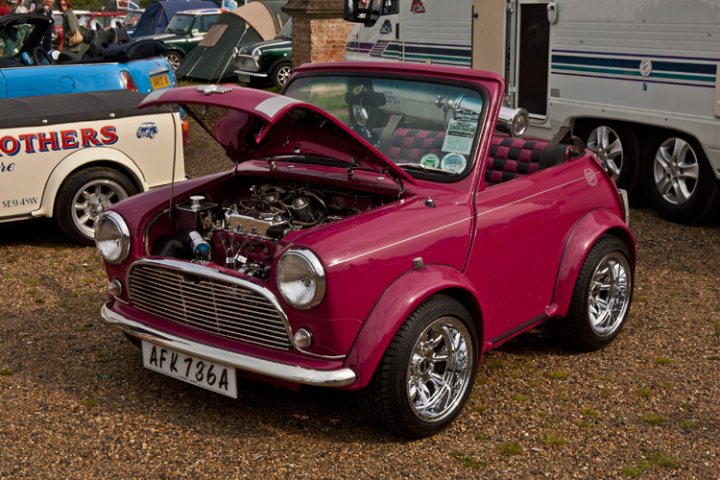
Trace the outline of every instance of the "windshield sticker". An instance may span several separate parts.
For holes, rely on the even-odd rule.
[[[457,174],[463,172],[467,164],[466,156],[456,153],[449,153],[443,157],[441,164],[441,168],[446,171]]]
[[[255,110],[269,117],[273,117],[281,110],[287,106],[300,103],[299,101],[285,96],[278,95],[263,101],[256,106]]]
[[[438,168],[441,162],[439,156],[433,153],[429,153],[421,157],[420,164],[425,167]]]
[[[442,148],[443,152],[454,152],[461,153],[465,155],[470,155],[477,126],[476,122],[453,119],[449,122]]]

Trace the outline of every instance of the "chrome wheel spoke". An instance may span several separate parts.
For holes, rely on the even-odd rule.
[[[631,288],[628,275],[630,271],[630,264],[623,255],[613,252],[604,257],[598,264],[593,272],[588,289],[587,308],[588,320],[593,331],[600,336],[608,336],[613,334],[621,324],[629,305],[628,289]]]

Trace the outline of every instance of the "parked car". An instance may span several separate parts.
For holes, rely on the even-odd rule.
[[[231,85],[177,88],[150,94],[142,105],[180,104],[190,112],[218,107],[228,112],[215,126],[215,137],[237,164],[235,169],[133,197],[109,209],[99,219],[94,236],[109,277],[108,298],[101,315],[140,345],[145,367],[227,396],[237,397],[239,375],[285,385],[307,384],[360,391],[362,402],[383,427],[406,437],[428,436],[447,426],[461,411],[471,391],[482,354],[543,323],[574,349],[595,351],[613,341],[627,320],[633,291],[636,246],[628,224],[627,196],[618,190],[594,153],[569,143],[516,137],[526,126],[527,112],[503,110],[504,79],[496,74],[468,69],[380,63],[306,64],[295,71],[282,95]]]
[[[175,14],[170,21],[167,28],[163,33],[141,37],[144,39],[153,39],[161,41],[169,48],[165,55],[174,70],[178,67],[187,54],[195,48],[205,36],[209,30],[216,22],[218,17],[223,11],[222,9],[214,9],[198,9],[181,11]]]
[[[125,12],[117,11],[102,11],[100,12],[88,12],[77,15],[80,25],[88,29],[95,30],[101,30],[113,28],[124,28],[123,20],[125,16]]]
[[[241,46],[235,57],[235,72],[240,83],[254,83],[253,79],[268,81],[278,87],[282,87],[293,72],[292,55],[292,22],[288,21],[283,28],[282,32],[274,39]]]
[[[183,125],[178,114],[166,109],[138,110],[137,105],[145,96],[137,92],[115,91],[0,100],[0,184],[0,223],[40,217],[53,217],[68,237],[81,244],[92,244],[94,223],[106,208],[133,194],[185,179],[182,142]]]
[[[41,46],[43,35],[52,26],[49,18],[36,15],[9,15],[0,18],[0,97],[16,97],[124,89],[147,93],[156,89],[167,88],[175,85],[175,77],[166,59],[160,56],[165,47],[159,42],[130,42],[125,44],[105,45],[100,43],[91,45],[91,51],[97,53],[96,57],[86,56],[81,59],[75,56],[63,53],[58,60],[53,60]],[[95,37],[98,41],[105,32]]]
[[[133,9],[127,11],[123,19],[123,23],[128,35],[132,35],[134,31],[137,24],[144,13],[144,9]]]

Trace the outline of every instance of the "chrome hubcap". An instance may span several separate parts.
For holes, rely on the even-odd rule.
[[[673,205],[679,205],[689,201],[697,188],[700,173],[698,159],[693,149],[685,140],[676,137],[668,139],[660,145],[655,155],[653,166],[653,176],[656,187],[664,200]]]
[[[590,133],[588,140],[587,145],[598,157],[605,168],[610,174],[613,180],[617,181],[622,171],[624,155],[622,145],[619,136],[611,127],[605,126],[599,126]]]
[[[439,422],[455,411],[469,386],[473,365],[473,346],[470,333],[462,322],[452,317],[443,317],[436,320],[421,333],[413,349],[407,372],[407,395],[414,414],[423,421]]]
[[[630,293],[632,289],[629,263],[625,256],[617,252],[613,252],[604,257],[593,273],[591,280],[588,299],[588,313],[591,327],[594,333],[601,337],[606,337],[615,333],[622,323],[630,303]]]
[[[277,79],[280,85],[284,85],[292,73],[292,71],[293,71],[291,67],[284,67],[279,70],[277,75]]]
[[[73,221],[77,228],[85,235],[92,239],[94,233],[94,227],[98,217],[107,209],[112,205],[129,196],[123,187],[114,181],[108,180],[94,180],[85,184],[76,194],[73,200],[72,207],[72,215]]]

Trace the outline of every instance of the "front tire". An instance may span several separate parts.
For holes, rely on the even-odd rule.
[[[412,313],[398,330],[389,346],[368,387],[361,392],[361,402],[366,412],[375,418],[380,425],[394,433],[407,438],[421,438],[437,433],[450,424],[462,409],[472,389],[477,369],[478,343],[474,325],[468,312],[462,305],[450,297],[438,295],[427,300]]]
[[[94,245],[94,226],[99,215],[116,203],[128,197],[137,193],[137,189],[127,177],[112,169],[101,167],[92,167],[75,173],[68,177],[61,187],[56,198],[54,210],[54,216],[61,230],[74,241],[82,245]]]
[[[293,72],[293,67],[291,63],[287,62],[283,62],[275,67],[272,72],[271,77],[274,85],[279,88],[283,87]]]
[[[633,293],[634,277],[631,256],[628,246],[616,236],[606,235],[598,240],[587,255],[576,281],[568,313],[565,318],[552,320],[548,325],[552,333],[566,345],[581,351],[593,351],[604,347],[613,341],[620,332],[628,316]]]
[[[692,224],[701,223],[720,210],[720,182],[715,178],[702,149],[695,140],[670,132],[663,134],[657,134],[651,138],[645,156],[644,181],[646,193],[651,204],[662,217],[674,222]]]

